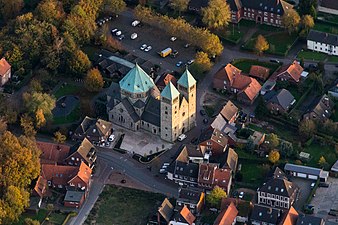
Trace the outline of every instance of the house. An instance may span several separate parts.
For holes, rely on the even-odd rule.
[[[47,142],[37,141],[36,143],[38,148],[41,150],[40,161],[41,164],[65,164],[64,160],[66,159],[69,154],[70,150],[71,147],[67,145],[51,143],[52,142]]]
[[[300,190],[298,186],[287,180],[286,176],[282,176],[285,174],[280,174],[282,175],[272,177],[264,183],[261,187],[257,189],[257,204],[264,205],[269,207],[281,209],[283,210],[288,209],[294,204],[298,197]]]
[[[283,214],[280,223],[279,221],[279,225],[296,225],[298,218],[299,214],[292,205],[291,207],[288,211]]]
[[[297,221],[296,225],[324,225],[325,223],[324,219],[322,218],[310,215],[308,215],[300,214]]]
[[[307,49],[318,52],[321,52],[330,55],[334,55],[338,56],[338,35],[312,30],[311,29],[307,37]]]
[[[290,108],[295,102],[296,101],[294,97],[289,91],[285,89],[282,89],[278,91],[277,92],[273,91],[270,92],[265,95],[264,94],[264,98],[267,102],[266,101],[266,106],[269,111],[274,114],[283,114],[287,113]]]
[[[239,109],[229,100],[223,107],[219,114],[222,115],[222,116],[227,123],[234,123],[238,116]]]
[[[318,9],[319,12],[322,12],[335,15],[338,15],[338,6],[336,1],[334,0],[319,0],[319,4]]]
[[[236,94],[238,100],[246,104],[252,104],[260,92],[261,86],[256,79],[243,75],[241,70],[229,63],[225,67],[220,69],[213,77],[213,87],[217,90],[224,90],[228,92]]]
[[[181,211],[174,214],[173,218],[169,223],[169,225],[195,225],[194,221],[195,223],[196,218],[190,211],[186,206],[184,206]]]
[[[238,213],[238,211],[235,205],[231,202],[229,206],[225,209],[223,209],[217,217],[214,223],[214,225],[234,225],[236,224],[236,220]]]
[[[78,188],[79,189],[88,192],[92,170],[82,161],[79,167],[71,166],[60,165],[42,164],[41,169],[41,175],[47,182],[50,187],[63,189],[69,186]]]
[[[250,70],[249,75],[253,77],[261,80],[264,81],[269,78],[270,73],[270,69],[265,67],[256,65],[252,65],[250,68]]]
[[[228,148],[226,151],[226,162],[224,166],[223,164],[223,168],[229,168],[234,174],[237,170],[238,156],[238,155],[233,148]]]
[[[11,77],[11,66],[4,57],[0,61],[0,87],[7,83]]]
[[[228,197],[226,198],[222,198],[221,205],[221,210],[225,210],[232,204],[235,206],[238,211],[238,213],[236,217],[236,222],[244,223],[245,224],[248,222],[250,214],[251,214],[252,208],[253,207],[251,202],[247,201],[237,198],[232,198]]]
[[[276,72],[276,78],[281,81],[287,81],[297,83],[300,81],[301,75],[304,70],[302,66],[295,60],[292,64],[283,66]]]
[[[44,197],[47,196],[51,195],[51,192],[48,192],[48,187],[47,180],[45,179],[41,176],[39,176],[38,179],[35,180],[35,184],[34,187],[31,192],[30,200],[32,200],[30,203],[32,207],[33,200],[36,204],[37,208],[40,208]]]
[[[311,167],[306,166],[298,165],[287,163],[284,167],[284,171],[289,175],[296,177],[299,177],[312,180],[316,180],[320,179],[321,182],[326,182],[328,178],[329,173],[326,171],[325,171],[322,169]]]
[[[303,119],[309,119],[313,120],[324,121],[330,117],[332,113],[334,107],[334,103],[333,102],[328,96],[329,95],[324,94],[324,95],[317,98],[312,102],[308,108],[303,116]]]
[[[255,204],[257,205],[254,205],[250,219],[252,225],[277,225],[279,221],[281,215],[281,211],[278,209],[276,209],[271,207]]]
[[[160,91],[162,91],[169,83],[170,81],[176,88],[177,86],[177,79],[172,75],[168,73],[164,73],[163,75],[159,77],[159,78],[156,82],[155,84],[159,90]]]
[[[68,165],[73,165],[77,166],[81,164],[81,162],[83,162],[89,167],[93,170],[97,157],[95,148],[87,138],[84,138],[82,142],[76,144],[70,148],[69,154],[65,161]]]
[[[179,195],[177,199],[176,204],[175,210],[183,208],[183,206],[186,206],[194,215],[198,215],[200,214],[205,203],[205,194],[203,191],[195,189],[187,188],[180,188],[179,191]]]
[[[174,211],[174,207],[173,206],[167,198],[165,198],[161,205],[158,209],[157,214],[157,224],[161,225],[162,224],[169,224],[170,220],[173,215]]]
[[[206,163],[201,163],[200,165],[199,163],[198,182],[198,186],[203,189],[210,190],[214,189],[215,185],[221,188],[229,195],[232,181],[232,171],[229,169],[218,168],[218,164]]]
[[[67,207],[76,208],[80,208],[82,205],[85,199],[85,192],[83,191],[78,191],[68,190],[66,193],[64,200],[64,206]]]
[[[82,139],[86,137],[89,141],[95,144],[101,142],[106,141],[109,136],[112,132],[112,123],[109,122],[101,119],[89,118],[91,117],[86,116],[79,126],[74,132],[72,139],[76,141],[82,141]]]
[[[199,139],[199,145],[200,147],[204,147],[207,149],[205,150],[211,151],[213,155],[218,155],[224,153],[227,147],[228,143],[228,139],[225,133],[221,132],[220,130],[216,129],[209,128],[202,132]]]

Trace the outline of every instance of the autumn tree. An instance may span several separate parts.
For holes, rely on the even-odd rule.
[[[269,49],[269,44],[265,38],[264,36],[260,35],[258,35],[255,45],[255,47],[254,47],[257,53],[260,55],[265,51]]]
[[[4,117],[0,117],[0,135],[2,135],[7,129],[7,122],[5,118]]]
[[[24,5],[24,1],[22,0],[0,0],[0,10],[2,17],[6,20],[14,18],[19,14],[22,9]]]
[[[178,13],[180,14],[185,11],[187,10],[189,2],[189,0],[170,0],[170,7],[176,11],[180,12]]]
[[[126,8],[126,3],[122,0],[104,0],[103,4],[102,4],[104,12],[111,12],[109,13],[119,14],[125,10]]]
[[[25,136],[30,137],[35,137],[36,133],[35,127],[34,126],[33,119],[29,116],[27,114],[23,114],[20,119],[20,124],[24,132]]]
[[[268,143],[268,145],[270,149],[274,149],[279,146],[279,139],[277,135],[273,133],[272,133],[268,135],[267,134],[266,140]]]
[[[307,32],[312,28],[313,28],[315,24],[314,25],[314,20],[312,16],[310,15],[304,15],[302,18],[302,25]]]
[[[36,12],[37,16],[41,21],[45,21],[50,23],[56,26],[60,24],[60,23],[65,17],[65,12],[63,11],[63,7],[61,2],[57,0],[45,0],[41,2],[37,5]]]
[[[227,196],[226,192],[221,188],[217,186],[215,186],[211,193],[207,195],[206,200],[211,206],[219,208],[222,198],[226,198]]]
[[[24,225],[40,225],[40,222],[38,220],[34,220],[30,218],[25,218],[24,223]]]
[[[94,69],[89,70],[85,79],[84,82],[86,89],[91,92],[96,92],[102,89],[103,85],[104,85],[104,81],[102,76],[100,72],[97,68],[92,68]]]
[[[36,113],[40,110],[41,110],[45,118],[52,118],[52,111],[55,107],[56,101],[54,97],[46,93],[37,92],[29,93],[25,92],[23,95],[24,104],[28,112],[32,115],[36,115]]]
[[[316,18],[316,10],[318,5],[318,1],[316,0],[300,0],[299,2],[298,9],[301,15],[306,15],[306,14],[310,15],[314,18]]]
[[[286,13],[285,12],[282,18],[282,23],[284,27],[288,30],[288,31],[290,35],[293,31],[297,31],[300,23],[301,19],[298,13],[293,9],[289,9]]]
[[[91,66],[91,63],[87,55],[82,51],[78,49],[79,50],[76,50],[72,57],[68,60],[68,65],[69,69],[72,73],[78,77],[83,77],[84,74],[88,71]]]
[[[325,166],[327,162],[326,161],[325,157],[323,156],[321,156],[318,162],[319,165],[323,167],[324,166]]]
[[[212,64],[209,57],[208,58],[208,54],[204,52],[200,51],[196,53],[195,57],[195,61],[194,63],[201,67],[201,69],[203,72],[208,71],[211,69],[212,65]]]
[[[54,137],[53,139],[56,143],[61,144],[63,144],[66,140],[66,136],[59,131],[58,131],[54,133]]]
[[[307,139],[313,137],[313,136],[316,131],[316,127],[315,122],[309,119],[303,119],[300,123],[298,128],[301,136]]]
[[[229,23],[231,20],[231,12],[230,7],[226,1],[220,0],[210,0],[207,7],[203,8],[202,11],[203,18],[202,19],[203,23],[207,25],[210,28],[217,28],[226,27]]]
[[[279,161],[280,157],[280,153],[276,150],[272,150],[272,152],[271,150],[268,156],[269,161],[273,164],[277,163]]]
[[[36,127],[39,128],[45,125],[46,124],[46,120],[42,109],[38,109],[35,114],[35,117]]]

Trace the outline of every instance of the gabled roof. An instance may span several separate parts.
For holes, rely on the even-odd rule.
[[[109,122],[101,119],[89,118],[91,117],[86,116],[74,133],[77,134],[83,135],[84,134],[94,137],[97,136],[102,137],[100,136],[105,136],[110,131],[112,127],[112,123]]]
[[[227,121],[231,120],[238,112],[238,108],[229,100],[223,107],[220,113]]]
[[[299,82],[301,75],[304,70],[302,66],[295,60],[292,64],[284,66],[279,70],[277,76],[280,76],[286,73],[287,74],[296,82]]]
[[[134,108],[131,104],[131,103],[128,98],[123,98],[121,102],[121,105],[122,103],[124,107],[127,111],[130,116],[134,122],[136,122],[140,120],[140,118],[138,114],[136,112]]]
[[[173,206],[167,198],[165,198],[158,210],[159,214],[164,218],[167,223],[169,223],[172,216],[174,212],[174,208]]]
[[[322,32],[314,30],[310,30],[309,34],[308,35],[307,40],[323,43],[332,45],[337,46],[338,46],[338,35],[329,33]],[[336,5],[336,2],[335,3]]]
[[[95,151],[95,148],[87,138],[84,138],[82,142],[78,143],[71,147],[69,155],[67,158],[71,158],[75,153],[77,153],[82,156],[82,158],[86,161],[87,165],[89,165],[93,163],[89,154],[91,152]]]
[[[2,58],[0,61],[0,76],[6,75],[5,74],[9,69],[11,69],[11,65],[9,64],[5,58]]]
[[[154,125],[158,127],[160,127],[160,100],[158,100],[154,98],[151,96],[149,96],[144,110],[141,116],[141,119],[144,121]]]
[[[40,160],[41,164],[50,164],[61,163],[66,159],[68,155],[70,150],[70,146],[67,145],[57,144],[49,142],[45,142],[37,141],[36,143],[38,148],[41,150]]]
[[[227,209],[222,210],[221,212],[216,219],[214,223],[214,225],[232,225],[234,222],[238,214],[238,211],[235,205],[231,202]]]
[[[250,214],[252,209],[252,205],[251,202],[247,201],[237,198],[232,198],[228,197],[226,198],[222,198],[221,205],[221,210],[224,210],[228,208],[228,207],[231,203],[235,205],[238,211],[238,216],[244,217],[248,217]]]
[[[265,67],[256,65],[252,65],[250,69],[249,75],[257,78],[264,79],[264,80],[267,79],[270,73],[270,69]]]
[[[192,225],[196,218],[190,211],[187,207],[188,206],[184,206],[180,212],[180,214],[189,225]]]
[[[312,175],[319,176],[323,173],[323,170],[318,168],[310,167],[306,166],[298,165],[287,163],[286,165],[285,163],[284,170],[286,171],[290,171],[295,172],[308,174]]]
[[[325,94],[324,95],[319,97],[315,99],[309,107],[306,113],[312,112],[316,114],[317,118],[322,119],[327,119],[331,116],[333,107],[334,105],[332,100]]]
[[[126,91],[130,93],[142,93],[147,92],[155,85],[152,78],[137,64],[125,75],[125,76],[119,83],[121,89]]]
[[[291,207],[283,216],[280,223],[278,224],[281,225],[296,225],[299,213],[298,215],[298,213],[294,208],[292,205]]]
[[[204,184],[208,184],[214,186],[219,186],[219,187],[227,189],[227,187],[231,178],[231,170],[229,169],[224,169],[218,168],[218,164],[206,163],[199,163],[199,168],[198,183]]]
[[[271,97],[268,101],[269,102],[280,105],[284,110],[289,109],[287,108],[291,106],[291,103],[293,103],[295,99],[293,95],[287,90],[285,89],[281,89]]]
[[[288,197],[292,197],[296,191],[297,191],[300,189],[296,186],[297,185],[292,183],[292,182],[285,179],[277,178],[271,178],[258,189],[259,191],[272,194]]]
[[[277,224],[280,214],[280,210],[273,208],[265,206],[259,205],[254,205],[251,216],[251,221],[257,221],[264,222],[268,224]]]
[[[186,188],[182,188],[180,189],[179,190],[179,195],[177,201],[187,203],[196,204],[202,199],[200,198],[204,198],[204,192],[199,190],[190,189]]]
[[[161,88],[163,88],[170,82],[172,82],[175,87],[177,84],[177,79],[172,75],[168,73],[165,73],[157,80],[156,85],[157,86]]]
[[[237,164],[238,160],[238,155],[235,151],[234,149],[230,148],[228,148],[226,152],[227,157],[226,160],[226,167],[230,168],[232,171],[236,171]]]
[[[173,85],[170,81],[169,84],[165,87],[161,93],[161,96],[167,99],[172,100],[178,97],[179,97],[180,93],[179,92],[174,85]]]
[[[246,0],[241,0],[243,8],[244,7],[262,11],[265,12],[276,13],[274,14],[282,15],[287,11],[293,8],[293,6],[283,0],[262,0],[258,1]]]
[[[214,78],[224,80],[228,80],[226,81],[230,82],[230,85],[233,85],[233,81],[235,77],[240,76],[241,76],[241,70],[240,70],[236,67],[229,63],[224,67],[222,68],[214,75]]]
[[[271,170],[267,176],[269,179],[272,178],[286,179],[287,181],[287,177],[286,174],[278,167],[277,167],[273,170]]]
[[[194,85],[195,83],[196,85],[196,81],[192,75],[189,71],[187,67],[185,70],[185,71],[179,79],[177,83],[181,86],[188,88]]]
[[[227,146],[228,142],[228,138],[227,138],[226,134],[219,130],[215,128],[216,129],[208,128],[210,129],[206,129],[203,133],[201,133],[199,141],[201,143],[205,141],[211,140],[224,147]]]
[[[45,195],[47,186],[48,186],[47,184],[47,180],[45,179],[41,176],[40,175],[36,181],[36,183],[33,190],[34,194],[35,194],[42,198]]]
[[[261,90],[261,86],[256,79],[252,78],[250,78],[251,82],[249,84],[243,91],[244,94],[245,92],[245,94],[251,101],[254,100],[257,95],[260,91]],[[243,77],[245,77],[244,75]]]
[[[227,1],[229,5],[231,10],[233,11],[237,11],[241,9],[242,7],[242,5],[241,0],[227,0]]]

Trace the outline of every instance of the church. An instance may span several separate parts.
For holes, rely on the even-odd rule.
[[[177,86],[174,86],[170,81],[160,93],[152,78],[137,64],[121,79],[119,83],[112,83],[107,95],[107,111],[110,121],[116,124],[131,130],[138,131],[142,129],[159,136],[164,140],[170,142],[175,142],[179,135],[184,133],[196,126],[196,81],[187,68],[177,82]]]

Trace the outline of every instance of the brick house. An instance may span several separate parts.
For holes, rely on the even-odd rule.
[[[201,133],[199,140],[200,143],[199,144],[200,147],[205,147],[207,151],[208,150],[212,152],[212,154],[218,155],[224,153],[228,145],[228,139],[226,134],[217,129],[214,129],[210,128]]]
[[[175,210],[183,208],[183,206],[186,206],[193,214],[198,215],[200,214],[205,203],[205,194],[203,191],[195,189],[187,188],[181,188],[183,189],[179,189],[179,194],[176,204]]]
[[[270,73],[270,69],[265,67],[256,65],[252,65],[250,69],[249,75],[253,77],[261,80],[264,81],[269,77]]]
[[[67,207],[76,208],[80,208],[82,205],[85,199],[85,192],[81,191],[75,191],[69,190],[68,192],[67,190],[64,200],[64,206]]]
[[[97,156],[96,154],[96,150],[95,148],[87,138],[84,138],[83,141],[71,147],[70,150],[68,157],[65,160],[66,164],[71,165],[78,166],[83,162],[92,169],[93,169],[96,161]]]
[[[308,108],[303,116],[303,119],[307,119],[316,120],[320,121],[321,119],[323,121],[328,119],[331,115],[334,107],[334,103],[325,93],[324,95],[317,98],[312,102]]]
[[[265,97],[264,98],[267,102],[266,101],[266,106],[269,111],[274,114],[284,114],[288,112],[290,108],[295,102],[296,101],[294,97],[289,91],[285,89],[282,89],[277,92],[273,91],[272,91],[263,96]]]
[[[237,106],[235,105],[229,100],[223,107],[220,113],[227,123],[234,123],[236,119],[238,116],[238,112],[239,110]]]
[[[40,161],[41,164],[65,164],[64,160],[66,159],[69,154],[70,150],[70,146],[62,144],[57,144],[49,142],[47,142],[37,141],[36,143],[38,148],[41,150]]]
[[[196,218],[185,205],[181,210],[181,211],[175,213],[173,217],[169,223],[169,225],[195,225],[195,222]]]
[[[301,75],[304,70],[302,66],[295,60],[292,64],[284,66],[281,67],[277,73],[276,77],[278,78],[276,79],[283,81],[287,81],[297,83],[300,81]]]
[[[8,81],[11,77],[11,65],[7,62],[5,58],[2,58],[0,61],[0,87],[7,83]]]
[[[229,206],[225,209],[223,209],[217,217],[214,223],[214,225],[234,225],[236,224],[236,220],[238,213],[238,211],[235,205],[231,202]]]
[[[170,81],[176,88],[177,84],[177,79],[172,75],[168,73],[164,73],[156,82],[155,84],[160,92],[161,91],[169,84]]]

